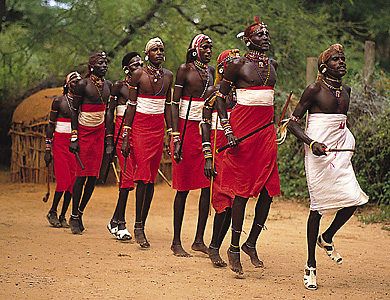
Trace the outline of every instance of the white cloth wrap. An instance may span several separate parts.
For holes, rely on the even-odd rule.
[[[144,95],[140,96],[140,94],[137,99],[137,102],[136,111],[141,113],[148,114],[160,114],[164,113],[165,109],[165,104],[166,98],[164,97],[157,97],[159,98],[152,96],[148,97]]]
[[[349,151],[345,152],[328,152],[326,156],[314,156],[309,146],[305,145],[305,167],[308,186],[310,197],[310,210],[317,211],[321,214],[336,211],[345,207],[357,206],[362,205],[368,202],[368,197],[362,190],[357,182],[351,161],[353,152]],[[306,129],[306,134],[313,140],[324,143],[328,148],[347,149],[354,149],[355,145],[355,140],[352,134],[346,126],[346,116],[342,114],[330,114],[316,113],[308,115]]]
[[[71,133],[72,129],[71,128],[71,122],[69,118],[69,121],[57,121],[56,123],[55,132],[62,133]]]
[[[195,121],[201,121],[202,119],[202,112],[204,104],[204,100],[202,99],[198,98],[196,99],[192,99],[189,115],[188,120]],[[180,103],[179,112],[179,117],[182,119],[186,119],[187,109],[188,111],[189,100],[185,99],[181,99]]]
[[[272,106],[274,102],[274,89],[271,87],[265,87],[262,89],[254,89],[244,88],[236,89],[237,99],[237,104],[248,106]]]
[[[215,130],[216,119],[218,115],[217,111],[214,111],[212,114],[211,126],[211,130]],[[222,130],[223,132],[223,129],[220,123],[220,119],[218,117],[217,130]],[[227,111],[228,118],[230,118],[231,109]]]
[[[91,127],[96,127],[100,125],[104,122],[104,119],[105,111],[91,112],[86,112],[80,111],[79,114],[78,119],[78,123],[84,126]]]
[[[124,114],[126,110],[127,105],[117,105],[116,108],[116,116],[124,116]]]

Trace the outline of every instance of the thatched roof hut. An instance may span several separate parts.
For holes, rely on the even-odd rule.
[[[13,115],[10,132],[12,141],[11,154],[11,179],[15,182],[21,182],[42,183],[46,181],[47,169],[44,159],[45,145],[46,127],[48,123],[51,104],[54,98],[62,95],[63,87],[42,90],[32,95],[19,104],[15,110]]]

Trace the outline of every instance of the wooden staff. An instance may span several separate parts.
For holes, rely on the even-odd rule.
[[[178,155],[180,160],[181,157],[182,153],[182,149],[184,141],[187,125],[187,124],[189,117],[190,109],[192,101],[193,96],[191,95],[189,100],[188,109],[187,107],[186,117],[183,129],[181,144]],[[180,161],[179,159],[179,163]]]
[[[354,149],[335,149],[331,148],[329,149],[322,149],[326,152],[349,152],[347,151],[353,152],[356,150]]]
[[[281,117],[276,130],[276,134],[278,134],[281,124],[286,112],[288,106],[292,96],[293,92],[294,91],[290,91],[289,95],[284,107]]]
[[[215,129],[214,140],[213,151],[212,156],[213,154],[212,163],[212,167],[214,171],[215,161],[216,149],[217,131],[218,119],[218,115],[217,113]],[[212,198],[213,192],[213,188],[214,176],[211,177],[210,188],[210,198],[209,211],[209,215],[211,215]]]
[[[111,160],[111,165],[113,169],[118,185],[120,181],[116,168],[115,163],[112,161]]]
[[[79,156],[79,154],[77,151],[75,154],[78,161],[80,165],[82,170],[84,170],[85,169],[83,165]]]
[[[244,136],[238,139],[238,141],[239,143],[246,139],[247,138],[262,130],[271,125],[275,123],[272,120],[271,122],[259,128],[258,128]],[[231,146],[228,144],[227,144],[216,150],[216,153],[219,153],[225,150]]]
[[[119,130],[116,139],[114,142],[113,148],[113,152],[110,154],[109,158],[109,162],[104,173],[104,175],[102,181],[104,184],[106,181],[108,176],[110,165],[111,163],[112,165],[115,154],[117,143],[118,145],[119,137],[120,136],[123,126],[127,109],[127,105],[119,128]],[[117,173],[115,176],[117,177],[117,181],[119,182]],[[115,171],[113,172],[116,172],[116,169],[114,168]]]
[[[172,186],[168,179],[166,177],[160,169],[158,169],[158,173],[168,185],[170,187]]]
[[[45,196],[43,198],[43,202],[47,202],[49,198],[50,194],[50,163],[47,167],[47,192]]]

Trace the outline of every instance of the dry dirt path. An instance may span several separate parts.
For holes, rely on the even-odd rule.
[[[354,216],[335,238],[336,247],[345,260],[340,267],[330,260],[322,250],[317,248],[318,280],[318,291],[306,291],[302,282],[306,253],[305,226],[308,210],[304,205],[275,199],[267,223],[268,230],[262,232],[258,245],[258,252],[265,265],[265,269],[255,269],[243,253],[242,262],[246,277],[238,279],[228,268],[214,268],[205,254],[192,252],[190,248],[195,233],[198,192],[191,192],[188,199],[182,234],[183,247],[194,256],[190,258],[180,258],[173,256],[170,247],[172,236],[172,206],[175,192],[162,183],[156,186],[155,194],[146,228],[146,232],[152,248],[143,251],[133,240],[126,243],[115,240],[107,231],[106,226],[112,215],[117,196],[117,186],[98,186],[85,211],[84,220],[86,231],[81,235],[72,235],[69,229],[50,228],[45,216],[51,205],[53,190],[48,204],[41,201],[46,192],[44,185],[16,184],[7,181],[7,173],[2,172],[0,181],[0,299],[390,299],[390,233],[380,229],[380,225],[362,225]],[[249,200],[243,230],[249,231],[253,216],[254,200]],[[131,192],[127,212],[128,228],[132,228],[134,212],[134,192]],[[205,237],[206,244],[211,240],[212,215],[208,222]],[[225,260],[230,234],[223,244],[221,253]],[[322,230],[329,222],[332,216],[324,216],[322,223]]]

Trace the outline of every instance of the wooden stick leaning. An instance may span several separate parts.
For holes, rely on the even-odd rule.
[[[185,136],[187,125],[188,120],[193,96],[191,94],[190,98],[186,114],[186,117],[183,129],[181,144],[178,155],[179,157],[180,158],[182,154],[182,150]],[[179,161],[180,163],[180,160]]]
[[[262,126],[259,128],[258,128],[244,136],[238,139],[238,141],[239,143],[246,139],[247,138],[264,129],[273,124],[275,123],[272,121]],[[216,153],[219,153],[229,148],[230,146],[229,144],[225,144],[227,145],[223,146],[216,150]]]
[[[218,119],[218,115],[217,113],[215,128],[214,140],[213,151],[212,156],[213,154],[212,161],[212,167],[214,170],[215,162],[216,149],[217,131]],[[211,177],[210,188],[210,198],[209,211],[209,215],[211,215],[211,211],[212,201],[213,190],[214,176]]]
[[[84,170],[85,169],[83,165],[79,156],[79,153],[77,152],[76,151],[75,155],[80,165],[82,170]]]
[[[292,96],[293,92],[294,91],[290,91],[288,98],[286,101],[281,117],[276,129],[276,134],[278,134],[279,130],[280,130],[281,124],[285,115],[286,111]]]
[[[125,118],[125,115],[127,110],[127,106],[126,106],[120,126],[116,139],[114,142],[113,148],[113,152],[110,156],[109,158],[109,162],[106,168],[102,181],[104,184],[106,181],[108,176],[110,165],[113,161],[114,155],[115,150],[116,152],[116,147],[118,143],[119,139],[123,126]],[[118,177],[116,173],[117,181],[119,183]],[[116,171],[115,167],[114,170]],[[126,161],[125,164],[126,166]]]
[[[162,178],[168,185],[170,187],[172,187],[171,183],[169,181],[160,169],[158,169],[158,173]]]
[[[50,194],[50,163],[47,167],[47,192],[45,196],[43,198],[43,202],[47,202],[49,198]]]

